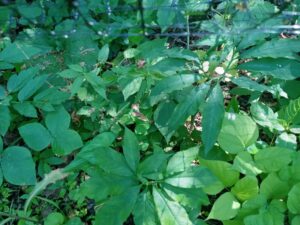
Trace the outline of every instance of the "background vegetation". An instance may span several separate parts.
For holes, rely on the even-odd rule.
[[[300,157],[299,150],[300,118],[300,47],[299,0],[289,1],[236,0],[228,1],[202,0],[80,0],[76,1],[50,0],[28,1],[0,1],[0,144],[0,224],[30,225],[35,224],[58,225],[79,225],[83,224],[108,225],[134,224],[139,225],[208,225],[213,224],[236,225],[300,225]]]

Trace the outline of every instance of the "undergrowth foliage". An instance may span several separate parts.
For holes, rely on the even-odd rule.
[[[210,1],[128,0],[30,1],[18,0],[0,2],[0,83],[0,224],[14,224],[79,225],[83,224],[112,225],[132,224],[139,225],[205,225],[213,224],[236,225],[300,225],[300,160],[299,147],[300,121],[300,48],[299,31],[300,1],[240,1]]]

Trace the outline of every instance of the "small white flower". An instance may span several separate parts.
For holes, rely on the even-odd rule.
[[[203,68],[203,72],[208,72],[209,68],[209,61],[204,61],[202,66]]]
[[[225,72],[224,68],[222,67],[216,67],[215,70],[216,73],[220,75],[224,74]]]

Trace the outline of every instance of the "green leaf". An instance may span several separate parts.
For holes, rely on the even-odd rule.
[[[168,132],[168,123],[170,116],[173,112],[176,106],[176,105],[173,101],[167,102],[162,101],[158,106],[155,111],[154,114],[154,121],[155,125],[162,135],[163,134],[165,138],[166,136],[166,135]]]
[[[0,137],[0,155],[2,153],[3,149],[3,141],[1,135]]]
[[[196,209],[196,210],[200,209],[203,204],[208,205],[209,204],[209,200],[206,194],[199,188],[183,188],[175,187],[170,185],[164,184],[163,189],[166,193],[169,196],[175,201],[187,208],[192,209]]]
[[[172,175],[171,176],[167,174],[166,176],[167,176],[164,182],[171,185],[183,188],[201,188],[213,184],[217,181],[214,175],[207,168],[203,167],[193,166],[178,174]]]
[[[136,171],[140,158],[140,149],[139,145],[138,140],[134,133],[127,128],[125,128],[125,131],[123,143],[123,152],[126,160],[128,164],[133,171]]]
[[[8,130],[9,126],[10,126],[11,118],[9,108],[6,106],[4,106],[0,105],[0,133],[3,137],[5,135]]]
[[[273,173],[271,173],[261,182],[260,189],[260,193],[265,195],[267,198],[268,199],[272,199],[276,198],[281,199],[286,197],[288,192],[289,192],[290,188],[289,184],[287,182],[280,179],[277,174]]]
[[[133,211],[134,221],[135,225],[156,225],[158,224],[158,220],[157,216],[156,211],[153,200],[151,197],[149,192],[144,192],[140,194],[136,202],[136,204]]]
[[[54,213],[49,214],[45,220],[44,224],[47,225],[62,225],[64,224],[64,220],[65,220],[63,215],[62,214],[57,212],[52,212]]]
[[[277,147],[269,147],[259,151],[255,156],[255,161],[258,168],[265,172],[274,172],[278,171],[282,168],[290,163],[292,159],[291,157],[293,152],[291,150],[283,148]]]
[[[20,102],[22,102],[26,100],[36,93],[37,90],[40,89],[45,82],[48,77],[48,75],[41,75],[31,80],[22,88],[18,94],[18,98]]]
[[[187,96],[188,98],[178,104],[170,116],[167,123],[167,129],[165,133],[162,133],[167,141],[169,141],[174,132],[176,131],[179,126],[183,125],[186,120],[189,116],[194,114],[199,111],[200,106],[204,103],[206,96],[207,93],[209,89],[209,86],[205,84],[201,85],[201,86],[193,88]]]
[[[11,75],[7,83],[7,88],[9,92],[16,92],[18,91],[31,81],[38,73],[39,72],[39,68],[37,66],[35,67],[31,67],[25,70],[23,70],[18,74],[20,75]]]
[[[224,220],[228,220],[234,218],[237,214],[240,208],[240,204],[235,198],[233,194],[229,192],[227,192],[223,194],[215,201],[207,219],[214,219],[222,221]]]
[[[170,199],[161,192],[161,191],[154,187],[153,190],[153,197],[158,215],[161,225],[171,225],[169,224],[176,225],[191,225],[193,224],[190,220],[187,213],[183,207],[178,203],[174,201],[168,200]]]
[[[120,85],[121,85],[122,91],[124,98],[125,101],[132,95],[138,92],[140,89],[143,79],[143,77],[138,77],[133,79],[131,78],[124,78],[119,81]]]
[[[160,3],[162,7],[158,7],[157,14],[157,21],[163,32],[166,31],[167,28],[173,24],[173,21],[176,15],[176,10],[165,10],[165,9],[168,5],[171,9],[173,2],[172,0],[164,0],[159,2]],[[158,3],[154,4],[157,5],[157,4]]]
[[[98,166],[108,173],[115,174],[121,176],[131,176],[134,174],[133,173],[126,162],[124,156],[120,153],[110,148],[102,148],[97,151],[94,152],[94,156],[96,157],[97,163]]]
[[[285,130],[284,129],[284,128],[278,121],[278,117],[277,113],[274,113],[272,109],[262,103],[258,102],[254,103],[252,103],[251,106],[250,110],[253,118],[255,121],[255,122],[264,127],[266,127],[270,128],[271,132],[274,129],[281,131]]]
[[[45,121],[46,125],[51,132],[52,133],[56,133],[57,131],[64,130],[68,129],[71,121],[71,119],[69,114],[62,105],[59,108],[52,112],[49,112],[46,116]]]
[[[221,181],[224,186],[225,187],[229,187],[233,185],[238,181],[239,177],[239,172],[233,169],[232,165],[229,163],[224,161],[212,160],[205,160],[201,159],[200,162],[200,164],[205,166],[206,167]]]
[[[253,176],[248,176],[244,177],[235,184],[231,191],[240,201],[245,201],[254,197],[259,194],[258,193],[259,190],[257,178]]]
[[[300,77],[300,62],[295,60],[288,59],[282,58],[275,59],[267,58],[261,58],[263,59],[259,59],[244,63],[239,66],[239,69],[247,70],[253,72],[257,72],[261,73],[265,75],[269,75],[275,78],[283,80],[292,80],[296,79]]]
[[[37,112],[34,106],[29,102],[21,102],[23,103],[18,102],[14,104],[13,103],[13,107],[17,112],[26,117],[36,118],[37,116]]]
[[[138,49],[132,48],[128,48],[130,49],[126,49],[123,53],[125,59],[128,59],[136,57],[140,52]]]
[[[36,182],[36,177],[34,161],[33,160],[30,151],[23,147],[13,146],[5,149],[0,160],[1,164],[1,166],[4,178],[10,183],[16,185],[34,185]]]
[[[3,176],[2,169],[0,169],[0,188],[3,182]]]
[[[47,129],[39,123],[29,123],[31,124],[27,124],[21,127],[19,127],[19,132],[21,136],[27,145],[29,147],[33,149],[33,150],[40,151],[44,149],[50,144],[51,140],[51,136]]]
[[[255,176],[263,172],[259,169],[258,169],[256,164],[255,164],[251,155],[249,152],[243,151],[245,152],[239,152],[236,156],[234,160],[233,167],[235,169],[241,173],[246,175]]]
[[[240,77],[232,79],[232,82],[242,88],[249,89],[247,90],[259,92],[261,93],[269,90],[267,86],[260,84],[255,81],[250,79],[251,78],[246,77],[242,76],[244,77]]]
[[[166,169],[166,173],[172,175],[170,174],[182,172],[189,168],[189,167],[193,166],[193,161],[197,158],[199,151],[199,147],[197,146],[195,147],[189,148],[189,149],[177,152],[171,157],[169,161]]]
[[[296,225],[300,224],[300,216],[296,216],[292,219],[291,224],[292,225]]]
[[[295,119],[299,116],[300,112],[300,97],[294,100],[290,100],[289,104],[285,107],[282,108],[279,112],[279,118],[284,120],[289,124],[293,123]]]
[[[160,151],[159,152],[155,152],[140,163],[138,167],[138,173],[144,177],[149,179],[158,180],[163,178],[163,173],[165,169],[167,164],[167,160],[169,159],[170,155]]]
[[[83,145],[83,143],[79,134],[75,131],[70,129],[65,129],[67,130],[59,130],[55,133],[51,134],[53,135],[52,150],[55,154],[62,155],[67,155],[71,153],[75,150],[82,147]]]
[[[19,42],[14,42],[14,43],[7,45],[4,50],[0,52],[0,60],[3,61],[10,63],[22,63],[23,61],[28,60],[33,56],[38,54],[42,52],[42,50],[34,46]]]
[[[109,53],[109,47],[107,44],[105,45],[99,50],[98,55],[98,61],[100,64],[104,64],[108,59]]]
[[[205,153],[208,153],[214,145],[217,139],[221,129],[225,111],[224,106],[224,99],[223,95],[222,90],[219,84],[217,84],[212,90],[204,106],[204,107],[202,115],[203,116],[202,121],[202,140],[204,145],[204,149]]]
[[[132,187],[123,193],[119,195],[115,196],[113,196],[106,201],[99,209],[96,213],[96,215],[95,224],[100,225],[122,225],[129,216],[133,209],[137,199],[140,188],[138,187]]]
[[[294,185],[288,194],[287,205],[288,208],[291,213],[296,214],[300,214],[300,203],[299,205],[300,199],[300,183],[298,183]]]
[[[36,95],[34,97],[34,104],[38,106],[39,107],[43,107],[41,106],[49,104],[54,105],[58,105],[64,102],[69,98],[70,94],[65,92],[60,91],[56,88],[48,88],[40,92]]]
[[[176,90],[181,90],[192,85],[193,83],[198,82],[196,81],[200,79],[200,75],[188,74],[186,75],[176,75],[168,77],[158,82],[154,88],[151,91],[149,98],[152,106],[156,104],[160,101],[167,98],[168,94]]]
[[[245,51],[241,54],[241,58],[251,58],[256,57],[260,58],[264,57],[279,58],[281,57],[293,59],[299,59],[299,57],[297,54],[300,47],[300,41],[297,39],[274,39],[270,41],[264,42],[260,45],[257,45]]]
[[[222,128],[219,135],[218,139],[219,145],[220,143],[221,148],[230,153],[235,154],[244,150],[249,146],[255,143],[259,135],[257,126],[253,120],[249,116],[236,114],[232,113],[227,113],[224,118]]]
[[[275,142],[278,147],[290,149],[296,150],[297,148],[297,139],[296,135],[292,134],[289,134],[285,132],[283,132],[277,137]]]
[[[42,10],[38,3],[33,3],[31,4],[25,4],[17,5],[17,8],[20,14],[24,17],[28,19],[33,19],[38,17],[41,16],[43,11]]]

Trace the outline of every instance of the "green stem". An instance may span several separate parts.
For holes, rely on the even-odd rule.
[[[29,221],[31,222],[38,223],[38,221],[30,218],[16,215],[3,212],[0,212],[0,216],[8,217],[8,219],[14,220],[20,220],[20,219]],[[9,221],[11,220],[7,220]]]

